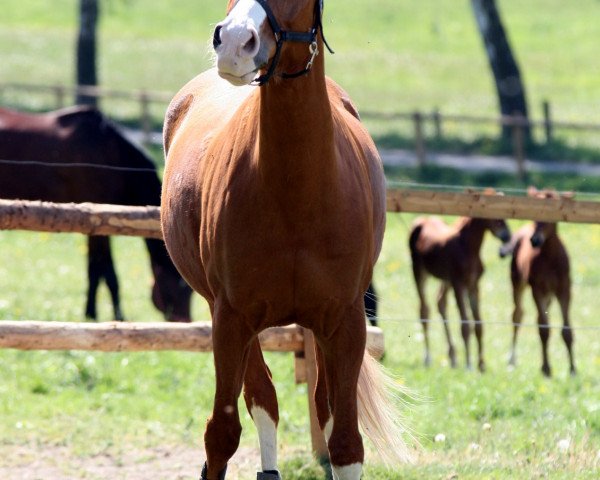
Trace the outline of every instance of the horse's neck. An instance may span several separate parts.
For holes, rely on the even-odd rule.
[[[459,230],[459,234],[461,238],[469,248],[469,251],[475,254],[478,254],[481,248],[485,232],[485,226],[478,219],[470,218],[465,218],[460,220],[461,224]]]
[[[335,152],[333,137],[333,122],[324,73],[323,49],[321,44],[319,54],[314,63],[312,70],[306,75],[293,79],[273,79],[261,89],[260,102],[259,137],[259,163],[264,175],[271,181],[284,181],[289,185],[293,182],[324,180],[334,170]],[[306,63],[305,52],[295,63],[296,65]]]

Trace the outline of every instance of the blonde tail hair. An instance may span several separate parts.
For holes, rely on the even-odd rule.
[[[412,462],[411,454],[404,438],[411,435],[404,425],[403,417],[396,405],[401,396],[410,395],[408,389],[399,385],[366,350],[358,379],[358,414],[360,428],[373,444],[384,463],[389,467],[403,463]]]

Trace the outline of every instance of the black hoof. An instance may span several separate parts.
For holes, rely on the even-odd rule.
[[[268,470],[261,472],[257,472],[257,480],[281,480],[281,478],[280,473],[276,470]]]
[[[205,462],[202,470],[200,480],[208,480],[207,473],[207,466],[206,462]],[[218,476],[218,480],[224,480],[227,469],[227,464],[219,474]]]

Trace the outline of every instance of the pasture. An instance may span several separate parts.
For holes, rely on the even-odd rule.
[[[573,287],[572,319],[575,330],[575,354],[579,375],[569,378],[565,350],[558,331],[552,330],[550,348],[554,377],[546,380],[540,373],[540,348],[533,305],[527,292],[524,322],[519,341],[519,364],[515,370],[507,369],[512,305],[508,261],[497,258],[498,242],[487,234],[482,254],[487,269],[481,284],[481,304],[488,373],[465,371],[455,304],[451,298],[448,307],[460,368],[449,369],[441,323],[431,326],[432,365],[428,370],[422,366],[423,341],[407,243],[412,216],[391,214],[374,280],[380,299],[380,324],[386,335],[385,365],[417,395],[405,415],[419,447],[415,447],[417,462],[392,473],[384,469],[372,450],[368,450],[365,479],[597,478],[600,463],[600,300],[597,294],[600,283],[600,226],[562,225],[558,228],[571,254]],[[197,479],[202,462],[202,430],[212,402],[214,378],[210,355],[172,352],[115,354],[79,352],[0,352],[0,479],[39,478],[52,469],[55,478]],[[345,87],[361,109],[385,111],[440,108],[455,113],[495,113],[495,98],[486,62],[468,5],[446,0],[407,1],[379,0],[371,2],[327,0],[325,32],[337,55],[327,56],[327,71]],[[165,2],[137,2],[106,2],[100,30],[100,76],[103,84],[116,88],[174,90],[211,63],[208,46],[210,24],[223,16],[223,2],[180,1],[176,10]],[[600,3],[595,0],[564,2],[557,0],[503,1],[501,5],[529,87],[532,109],[550,97],[558,118],[597,121],[600,87],[596,54],[600,25]],[[82,321],[85,290],[85,236],[0,231],[0,319]],[[29,2],[5,1],[0,19],[0,82],[71,83],[77,1]],[[284,479],[323,479],[322,469],[311,459],[305,385],[293,384],[293,355],[268,354],[281,405],[280,452]],[[134,321],[158,321],[162,318],[147,298],[152,275],[141,238],[113,238],[125,316]],[[242,453],[231,467],[242,478],[251,478],[260,463],[254,426],[242,406]],[[51,107],[43,98],[8,97],[0,92],[2,102],[38,110]],[[120,118],[138,114],[136,105],[106,102],[105,107]],[[110,318],[111,307],[107,291],[102,288],[98,308],[101,321]],[[193,319],[208,319],[206,304],[195,295],[192,313]],[[555,303],[549,312],[552,326],[561,323]],[[432,302],[438,285],[432,280],[427,291]],[[387,126],[369,125],[381,136]],[[160,119],[163,113],[157,106],[153,113]],[[521,222],[509,222],[514,231]]]
[[[572,318],[575,326],[597,328],[575,331],[575,353],[580,375],[569,378],[564,346],[557,331],[552,332],[550,346],[554,377],[548,381],[540,373],[540,348],[531,300],[527,298],[524,324],[519,341],[519,366],[512,372],[507,367],[511,330],[509,323],[512,305],[507,261],[497,258],[498,241],[489,235],[484,242],[483,256],[487,269],[480,286],[488,373],[483,375],[463,370],[462,348],[458,348],[459,368],[453,371],[447,364],[446,347],[441,324],[431,326],[432,368],[422,367],[423,348],[421,327],[417,319],[418,304],[411,276],[407,240],[412,215],[389,214],[385,245],[374,279],[379,292],[381,325],[386,335],[387,354],[383,363],[419,396],[405,415],[420,445],[417,464],[393,473],[385,470],[369,450],[366,478],[469,478],[595,478],[600,460],[600,380],[596,374],[600,365],[600,338],[596,313],[600,307],[597,292],[600,281],[594,253],[600,246],[600,227],[560,224],[560,231],[572,256],[573,295]],[[176,463],[177,453],[195,448],[201,456],[201,434],[212,400],[213,371],[210,355],[171,352],[115,354],[79,352],[30,352],[0,351],[2,382],[0,389],[0,444],[5,452],[20,452],[20,456],[3,455],[0,466],[3,478],[8,478],[20,462],[30,463],[45,451],[60,452],[64,478],[99,478],[89,466],[100,458],[113,465],[142,468],[147,462],[172,468],[160,478],[195,478],[202,459],[198,457],[174,470],[167,451]],[[0,314],[2,318],[77,321],[84,319],[81,304],[85,289],[84,269],[85,239],[81,235],[1,232]],[[293,356],[289,354],[268,354],[281,404],[280,444],[283,477],[294,479],[322,478],[320,467],[311,460],[305,386],[293,384]],[[135,321],[160,320],[160,315],[147,300],[147,288],[151,278],[141,238],[115,238],[115,261],[121,281],[124,312]],[[242,469],[239,478],[247,478],[258,463],[257,438],[250,417],[243,412]],[[106,320],[112,311],[106,290],[100,289],[99,317]],[[206,319],[208,314],[202,299],[194,297],[193,318]],[[454,339],[460,339],[455,304],[450,299],[449,312]],[[550,313],[552,325],[559,325],[558,309],[554,303]],[[434,297],[437,285],[431,280],[428,291]],[[433,441],[439,433],[445,435],[445,442]],[[509,222],[513,230],[522,222]],[[159,465],[152,468],[160,476]]]

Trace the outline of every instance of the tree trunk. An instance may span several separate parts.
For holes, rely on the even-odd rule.
[[[528,119],[528,113],[525,90],[518,65],[511,49],[495,0],[471,0],[473,10],[482,39],[486,50],[489,63],[494,76],[499,102],[500,110],[502,115],[521,115],[524,119]],[[503,124],[502,131],[502,138],[509,141],[513,134],[513,127]],[[523,128],[525,139],[530,141],[530,130],[527,126]]]
[[[80,0],[80,19],[79,32],[77,42],[77,58],[76,73],[78,86],[97,86],[96,47],[96,34],[99,11],[98,0]],[[76,99],[77,104],[97,105],[97,98],[93,96],[85,95],[78,93]]]

